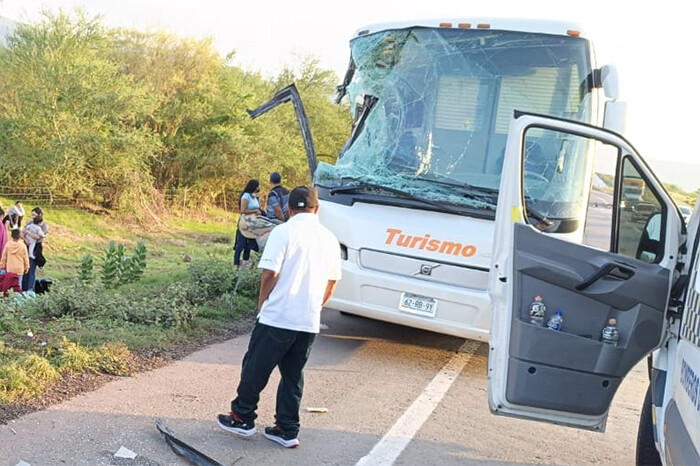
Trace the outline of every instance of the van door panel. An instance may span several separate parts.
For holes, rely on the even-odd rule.
[[[605,275],[581,291],[576,287],[601,268],[601,264],[614,263],[620,259],[617,254],[563,241],[538,232],[528,225],[515,224],[513,265],[514,263],[513,301],[508,372],[507,398],[509,402],[586,414],[603,414],[625,374],[658,343],[664,320],[665,294],[669,271],[657,265],[631,260],[621,263],[635,272],[627,279]],[[540,295],[547,307],[547,319],[560,308],[564,318],[563,331],[555,331],[530,323],[528,308],[535,294]],[[600,338],[602,328],[611,316],[617,319],[620,336],[618,347],[603,343]]]
[[[494,304],[491,328],[488,387],[490,408],[492,413],[544,421],[604,432],[610,403],[624,376],[665,338],[667,303],[681,235],[681,220],[674,217],[675,206],[661,185],[627,141],[612,132],[570,121],[516,112],[509,131],[496,216],[493,257],[489,279],[489,292]],[[658,246],[641,256],[635,241],[652,223],[630,223],[619,204],[624,177],[633,170],[644,180],[656,203],[655,230]],[[540,134],[563,141],[554,174],[527,180],[527,146]],[[592,189],[597,149],[602,144],[615,163],[605,191],[598,191],[593,202]],[[529,305],[538,294],[547,308],[545,322],[560,309],[563,315],[563,330],[555,331],[529,321]],[[608,229],[595,245],[584,245],[580,229],[589,220],[598,228]],[[616,345],[602,342],[600,333],[611,317],[617,320],[619,339]],[[602,215],[598,205],[592,211],[586,205],[607,198],[607,223],[585,218],[589,212]],[[577,222],[571,232],[552,227],[564,220]]]

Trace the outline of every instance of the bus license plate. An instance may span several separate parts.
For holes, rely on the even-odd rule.
[[[402,293],[399,306],[399,310],[409,313],[430,317],[435,317],[437,304],[437,299],[406,293]]]

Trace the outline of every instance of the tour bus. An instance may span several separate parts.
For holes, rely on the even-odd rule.
[[[350,41],[350,65],[338,92],[337,103],[347,95],[354,126],[334,165],[316,161],[310,129],[298,93],[293,85],[277,93],[272,100],[249,112],[254,119],[282,102],[293,101],[303,134],[312,177],[321,201],[320,219],[341,241],[343,276],[328,307],[347,313],[475,340],[488,341],[492,304],[487,288],[492,258],[495,217],[509,125],[516,111],[541,114],[621,131],[624,126],[624,104],[618,101],[617,76],[613,66],[597,67],[592,42],[577,25],[551,21],[463,19],[382,24],[359,29]],[[526,193],[534,202],[547,203],[568,186],[571,169],[569,141],[542,131],[527,144],[524,176],[551,187]],[[575,240],[583,235],[576,206],[559,204],[540,219],[546,228]]]

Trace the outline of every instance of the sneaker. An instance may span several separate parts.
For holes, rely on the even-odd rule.
[[[286,448],[295,448],[299,446],[299,442],[296,437],[289,434],[285,434],[277,425],[273,427],[266,427],[264,432],[264,436],[269,439],[281,445]]]
[[[247,437],[254,435],[257,432],[253,421],[244,422],[236,414],[235,412],[231,411],[228,415],[220,414],[217,417],[217,424],[223,429],[227,431],[240,436]]]

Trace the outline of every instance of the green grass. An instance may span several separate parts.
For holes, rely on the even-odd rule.
[[[25,400],[41,395],[61,373],[97,372],[124,375],[133,352],[149,352],[171,349],[214,333],[227,332],[238,319],[251,319],[256,312],[259,275],[257,270],[245,271],[235,301],[230,300],[235,274],[233,267],[233,245],[237,216],[211,207],[194,215],[175,215],[139,225],[133,219],[76,210],[44,208],[44,216],[51,229],[45,243],[46,266],[37,272],[38,277],[51,277],[54,281],[52,292],[18,306],[12,299],[0,300],[0,404]],[[114,290],[102,289],[100,279],[107,249],[111,241],[124,244],[126,256],[132,254],[139,240],[146,243],[146,268],[140,281],[119,286]],[[87,253],[93,256],[93,287],[77,286],[81,260]],[[0,199],[6,208],[15,201]]]

